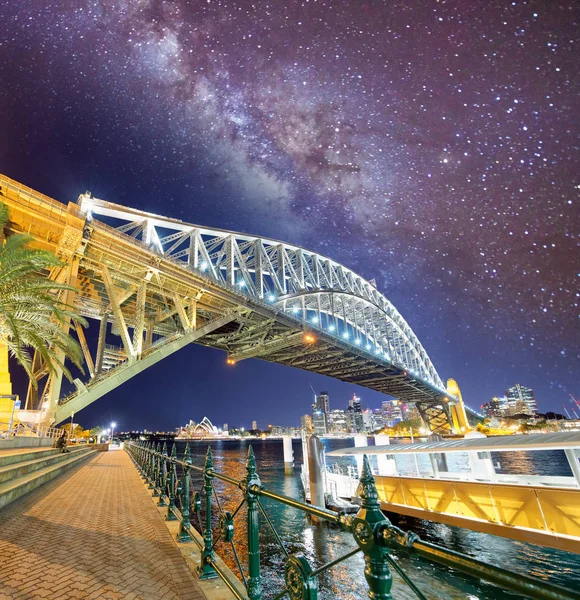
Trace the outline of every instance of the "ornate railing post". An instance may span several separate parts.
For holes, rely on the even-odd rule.
[[[154,444],[154,452],[153,459],[154,457],[153,469],[153,473],[152,486],[153,492],[152,496],[155,497],[159,496],[159,490],[158,486],[160,469],[160,458],[159,454],[161,450],[160,442],[159,444]]]
[[[146,476],[146,466],[147,456],[145,448],[145,443],[141,441],[141,475],[145,480]]]
[[[160,441],[156,446],[155,451],[155,462],[154,485],[154,491],[153,496],[157,496],[161,493],[160,478],[161,471],[162,465],[162,446]]]
[[[168,505],[164,498],[167,491],[167,460],[168,458],[167,445],[165,441],[163,444],[161,462],[161,466],[158,479],[159,495],[159,500],[157,505],[163,507]]]
[[[215,557],[213,550],[213,538],[211,526],[211,510],[212,506],[211,502],[213,487],[213,464],[211,448],[208,446],[204,471],[205,510],[205,528],[203,532],[204,546],[202,553],[202,561],[199,570],[199,579],[207,579],[214,578],[218,576],[212,564]]]
[[[146,477],[145,476],[145,461],[146,457],[145,450],[143,442],[141,442],[139,446],[139,455],[140,473],[142,478]]]
[[[134,454],[140,475],[142,476],[143,472],[143,451],[141,445],[142,444],[137,444],[136,448],[134,450]]]
[[[247,472],[246,478],[242,484],[247,506],[248,550],[248,576],[247,586],[248,596],[250,600],[261,600],[262,596],[262,590],[260,570],[259,527],[259,508],[256,493],[251,491],[254,486],[261,487],[261,483],[257,473],[256,464],[252,446],[250,445],[248,451],[246,464]]]
[[[370,588],[369,597],[374,600],[392,600],[391,590],[392,584],[392,578],[389,568],[387,556],[389,551],[384,544],[383,529],[390,524],[389,520],[384,516],[380,509],[379,499],[374,480],[367,455],[364,455],[362,472],[360,480],[360,486],[361,508],[353,522],[353,535],[355,540],[364,553],[365,559],[365,577]]]
[[[185,449],[184,458],[184,462],[182,480],[182,497],[181,508],[182,518],[179,531],[177,538],[179,542],[187,542],[192,540],[191,536],[188,529],[190,526],[190,487],[189,466],[191,463],[191,458],[189,444],[187,444]]]
[[[154,455],[155,447],[153,443],[150,443],[150,448],[148,448],[148,454],[149,458],[148,465],[148,474],[147,472],[148,480],[148,488],[153,490],[154,484],[154,477],[155,459]]]
[[[170,470],[168,476],[169,483],[168,486],[168,492],[169,500],[166,520],[170,521],[177,519],[173,511],[176,507],[175,503],[177,482],[176,459],[177,461],[176,444],[174,443],[172,448],[171,455]]]
[[[143,471],[142,475],[145,480],[145,482],[147,482],[148,476],[149,458],[148,447],[148,443],[144,441],[143,446]]]

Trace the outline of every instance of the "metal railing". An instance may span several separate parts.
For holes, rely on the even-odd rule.
[[[378,495],[368,459],[365,454],[360,482],[361,509],[356,516],[349,516],[305,503],[271,491],[263,486],[258,475],[253,449],[249,447],[246,462],[246,475],[241,481],[215,470],[211,450],[208,446],[204,467],[192,465],[189,444],[185,449],[183,459],[178,459],[175,443],[169,456],[166,444],[125,442],[125,448],[161,506],[167,507],[166,519],[179,521],[178,541],[196,543],[201,551],[200,579],[220,577],[238,600],[259,600],[263,599],[259,538],[260,516],[273,534],[284,555],[284,587],[270,599],[277,600],[288,597],[292,600],[316,600],[318,596],[318,575],[360,552],[364,555],[365,566],[364,575],[369,586],[368,597],[378,600],[391,600],[392,567],[420,600],[426,600],[425,596],[391,556],[390,551],[395,550],[417,555],[530,598],[542,600],[571,600],[579,596],[563,587],[487,564],[468,556],[422,540],[416,534],[394,527],[381,511]],[[358,547],[316,569],[312,568],[303,553],[288,553],[261,501],[264,497],[336,525],[351,533]],[[246,594],[240,593],[240,581],[233,581],[220,565],[214,550],[219,540],[230,545]],[[233,513],[223,510],[214,485],[215,478],[242,491],[243,498]],[[247,526],[247,538],[244,545],[247,550],[247,569],[243,567],[234,543],[235,520],[243,518],[244,513]],[[202,490],[193,493],[191,482],[191,472],[198,472],[203,478]],[[215,503],[219,516],[217,528],[212,529],[212,513]],[[201,532],[201,539],[190,522],[195,515]],[[202,502],[205,506],[202,520]]]
[[[28,437],[51,438],[58,438],[62,433],[63,429],[22,422],[17,420],[13,423],[0,421],[0,427],[6,424],[7,428],[0,430],[0,437]],[[67,437],[70,437],[70,431]]]

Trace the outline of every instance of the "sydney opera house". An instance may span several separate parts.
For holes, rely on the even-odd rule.
[[[176,439],[200,439],[220,437],[224,434],[215,427],[207,417],[205,417],[198,423],[192,420],[187,424],[179,429]]]

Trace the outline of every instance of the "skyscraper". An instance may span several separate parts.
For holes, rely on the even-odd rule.
[[[257,425],[257,421],[255,420],[253,420],[252,423],[252,430],[256,430],[258,429]]]
[[[315,400],[312,406],[312,426],[316,435],[325,435],[328,431],[329,395],[328,397],[328,392],[323,391],[317,396],[315,396]]]
[[[356,433],[360,433],[364,431],[364,426],[362,410],[361,399],[354,394],[352,399],[349,400],[349,408],[352,413],[352,424]]]
[[[514,407],[520,405],[526,407],[525,412],[532,415],[538,414],[538,408],[533,389],[525,387],[518,383],[507,390],[506,395],[509,405]]]
[[[331,411],[329,415],[330,419],[328,424],[331,432],[336,433],[340,433],[349,432],[349,427],[346,414],[344,410],[340,409],[336,409]]]

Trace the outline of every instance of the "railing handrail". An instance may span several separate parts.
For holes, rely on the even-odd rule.
[[[548,600],[571,600],[578,596],[563,587],[487,564],[474,558],[423,540],[413,532],[405,532],[391,524],[381,511],[377,492],[367,456],[363,460],[363,469],[360,481],[361,511],[354,517],[308,504],[269,490],[260,483],[252,448],[249,447],[246,465],[248,476],[240,480],[218,471],[213,466],[211,448],[208,447],[204,468],[191,463],[190,449],[187,443],[183,460],[177,458],[175,442],[170,456],[165,446],[144,443],[126,442],[125,448],[159,499],[159,505],[168,507],[167,518],[180,520],[180,541],[195,541],[202,552],[201,578],[220,576],[239,600],[244,600],[235,585],[215,562],[213,535],[211,529],[212,491],[221,513],[220,520],[222,539],[231,542],[235,557],[250,600],[262,600],[257,527],[260,511],[286,555],[285,574],[286,588],[273,599],[281,598],[287,594],[289,581],[286,577],[288,573],[302,582],[303,600],[315,600],[317,585],[315,576],[361,550],[365,556],[365,576],[370,588],[369,597],[392,598],[390,591],[392,583],[389,565],[394,568],[420,600],[426,599],[422,593],[390,556],[390,549],[403,550],[530,597]],[[267,498],[302,511],[314,517],[337,524],[344,530],[352,533],[359,548],[315,570],[311,569],[302,554],[288,554],[267,514],[260,502],[260,498]],[[245,503],[248,507],[248,578],[246,578],[232,542],[235,516]],[[198,515],[204,543],[196,538],[190,521],[191,499],[188,476],[191,470],[203,475],[206,505],[206,528],[201,525],[201,495],[196,493],[193,503],[193,513]],[[213,485],[213,478],[241,489],[244,499],[232,515],[222,510]],[[182,468],[181,489],[180,495],[177,477],[177,466]],[[176,499],[182,503],[179,510],[175,503]],[[231,538],[227,533],[231,527]]]
[[[55,438],[60,436],[63,430],[61,428],[57,428],[46,426],[37,425],[22,421],[17,422],[12,422],[12,427],[6,430],[0,431],[0,434],[6,437],[33,437],[25,434],[29,433],[33,433],[35,437]],[[0,425],[10,425],[10,422],[0,421]],[[70,433],[67,437],[70,437]]]

